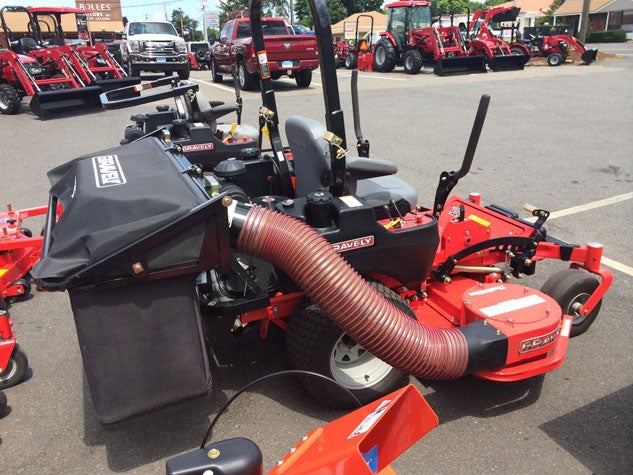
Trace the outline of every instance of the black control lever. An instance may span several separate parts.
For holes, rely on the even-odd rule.
[[[353,118],[355,134],[357,139],[357,148],[358,156],[363,157],[369,157],[369,149],[370,145],[368,140],[363,138],[361,129],[359,108],[358,89],[357,85],[358,81],[358,70],[354,69],[352,72],[351,81],[351,93],[353,113]]]

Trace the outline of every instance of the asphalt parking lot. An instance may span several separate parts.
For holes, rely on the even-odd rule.
[[[633,252],[631,248],[633,205],[633,90],[633,56],[606,59],[589,66],[570,64],[561,67],[529,66],[523,71],[440,78],[431,74],[361,73],[359,81],[363,135],[371,142],[371,155],[397,162],[400,176],[417,188],[421,203],[431,205],[440,172],[459,168],[480,95],[489,93],[492,99],[471,172],[453,191],[459,195],[480,192],[484,203],[497,203],[519,211],[526,202],[554,212],[547,226],[549,233],[570,242],[600,241],[604,246],[605,263],[614,274],[614,284],[604,299],[600,317],[588,332],[570,342],[565,364],[551,373],[518,383],[494,383],[468,377],[448,382],[414,382],[440,418],[440,425],[409,450],[393,465],[400,474],[471,473],[630,473],[633,466],[633,374],[631,370],[633,329],[628,320],[633,308]],[[10,306],[18,342],[29,357],[30,370],[26,381],[6,391],[10,409],[0,421],[0,472],[13,474],[52,473],[161,473],[168,458],[196,448],[216,411],[241,387],[259,376],[289,367],[279,337],[259,342],[255,331],[226,342],[213,375],[214,390],[207,395],[108,426],[101,425],[94,419],[67,294],[35,292],[31,299]],[[153,110],[152,104],[128,110],[106,111],[41,121],[29,112],[24,101],[21,115],[0,117],[3,143],[0,149],[0,201],[19,209],[46,204],[48,195],[47,171],[73,158],[117,145],[132,113]],[[342,414],[319,407],[295,380],[260,386],[238,398],[215,429],[214,440],[238,436],[248,437],[261,446],[267,469],[277,462],[306,432]],[[277,81],[276,95],[281,121],[296,113],[323,121],[321,80],[316,74],[310,89],[298,90],[292,81]],[[209,98],[233,103],[232,84],[213,85],[208,70],[191,74]],[[339,70],[339,85],[349,144],[354,144],[348,70]],[[261,97],[257,91],[244,93],[244,123],[254,125]],[[544,263],[528,283],[539,287],[560,263]]]

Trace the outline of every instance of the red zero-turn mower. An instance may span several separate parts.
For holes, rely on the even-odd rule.
[[[207,318],[233,322],[231,330],[236,334],[257,323],[264,338],[271,323],[285,330],[289,360],[295,368],[331,377],[367,403],[400,387],[408,374],[423,379],[454,379],[470,374],[497,381],[516,381],[551,371],[562,364],[570,338],[586,331],[596,318],[603,297],[612,282],[612,274],[601,266],[601,244],[573,245],[548,235],[543,226],[550,212],[530,207],[531,221],[499,205],[484,205],[477,193],[464,198],[448,195],[470,169],[490,98],[483,95],[460,170],[442,173],[431,208],[419,205],[416,192],[396,176],[397,166],[386,160],[368,158],[369,146],[354,121],[360,157],[348,157],[327,6],[323,0],[311,0],[319,53],[327,123],[299,116],[289,117],[284,125],[292,161],[283,145],[278,126],[279,115],[270,78],[261,74],[263,110],[272,150],[260,159],[271,166],[252,177],[268,184],[274,191],[265,197],[254,193],[262,187],[240,180],[247,168],[241,160],[226,160],[222,175],[203,174],[180,154],[180,148],[153,136],[77,159],[48,172],[52,186],[43,256],[32,272],[44,289],[68,289],[77,323],[85,365],[104,365],[103,371],[125,388],[124,408],[108,420],[188,396],[176,381],[185,370],[179,369],[166,378],[165,367],[176,368],[167,351],[179,360],[184,349],[170,340],[183,331],[156,331],[147,347],[165,349],[159,356],[136,346],[126,325],[142,313],[153,325],[134,325],[134,331],[153,332],[159,315],[171,325],[184,325],[186,305],[161,303],[179,288],[197,283]],[[559,259],[570,265],[548,279],[540,291],[510,281],[535,272],[538,260]],[[305,379],[304,384],[319,401],[333,407],[349,407],[349,398],[319,381]],[[267,69],[259,0],[250,2],[251,29],[262,72]],[[58,198],[65,212],[50,230],[51,216]],[[110,305],[119,301],[124,319],[115,326]],[[104,396],[106,378],[95,377],[90,386],[103,386],[94,395]],[[201,393],[208,389],[204,379],[188,395]],[[87,218],[104,209],[110,212],[97,222]],[[201,219],[214,216],[212,228],[202,226]],[[353,113],[358,118],[358,96],[353,92]],[[130,337],[119,353],[111,348]],[[167,279],[188,272],[196,278]],[[94,404],[110,404],[117,393]],[[190,345],[196,340],[197,329],[191,328]],[[155,376],[155,392],[145,381]],[[141,372],[123,378],[122,371]],[[132,391],[138,400],[129,408]],[[132,365],[130,352],[140,360]],[[179,318],[169,315],[176,308]]]
[[[27,298],[31,291],[31,286],[29,273],[36,261],[40,258],[43,240],[42,236],[33,236],[32,232],[24,226],[24,221],[29,218],[46,214],[48,207],[33,208],[22,210],[15,210],[8,204],[6,212],[0,214],[0,367],[0,389],[16,385],[24,378],[28,365],[27,356],[21,351],[16,343],[16,336],[12,328],[13,324],[9,316],[8,305],[11,301]]]

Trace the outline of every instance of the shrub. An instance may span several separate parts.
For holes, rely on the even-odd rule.
[[[626,42],[626,31],[622,29],[617,30],[603,31],[596,31],[587,33],[586,42],[589,43],[598,43],[621,42]]]

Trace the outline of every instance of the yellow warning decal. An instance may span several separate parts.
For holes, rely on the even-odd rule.
[[[487,227],[488,227],[492,224],[490,222],[482,218],[472,214],[468,216],[468,220],[469,219],[476,222],[481,225]]]
[[[2,277],[7,271],[8,273],[8,269],[0,269],[0,277]]]

